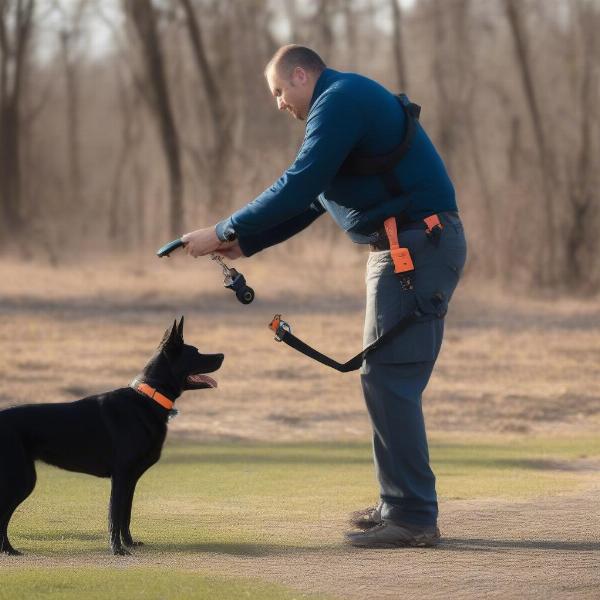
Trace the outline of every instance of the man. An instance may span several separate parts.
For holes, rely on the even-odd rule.
[[[183,236],[188,254],[195,257],[216,251],[230,258],[245,257],[285,240],[305,228],[327,211],[355,243],[371,244],[366,276],[367,296],[364,342],[367,346],[411,313],[419,316],[408,328],[365,356],[360,379],[372,423],[374,457],[380,488],[379,505],[354,513],[352,522],[358,530],[347,533],[347,540],[355,546],[434,546],[440,540],[435,478],[430,468],[421,399],[441,346],[444,315],[467,256],[464,234],[457,212],[454,190],[443,163],[422,127],[406,97],[401,100],[367,77],[328,69],[314,50],[292,44],[279,49],[265,68],[266,81],[279,109],[306,123],[305,138],[294,162],[273,185],[247,205],[213,227],[197,230]],[[399,265],[397,246],[407,249],[411,258]],[[365,157],[376,157],[375,174],[365,167]]]

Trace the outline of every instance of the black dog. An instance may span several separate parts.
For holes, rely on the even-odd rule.
[[[183,342],[183,319],[167,330],[155,354],[130,386],[70,403],[27,405],[0,411],[0,552],[15,555],[20,554],[10,544],[7,532],[9,521],[17,506],[30,495],[36,483],[35,460],[40,460],[67,470],[111,478],[111,493],[109,510],[110,544],[114,554],[130,554],[123,546],[139,545],[131,538],[130,523],[133,495],[138,480],[145,471],[159,460],[166,435],[168,417],[174,401],[185,390],[216,387],[216,381],[203,374],[219,370],[224,354],[200,354],[198,349]]]

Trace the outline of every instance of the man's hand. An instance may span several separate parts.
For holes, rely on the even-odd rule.
[[[242,256],[244,256],[242,251],[237,240],[229,242],[222,242],[220,246],[215,250],[216,253],[225,257],[232,260],[239,258]]]
[[[181,238],[185,245],[185,250],[187,254],[195,258],[206,255],[217,250],[221,246],[225,244],[229,245],[232,242],[221,242],[216,235],[215,226],[207,228],[201,229],[184,234]]]

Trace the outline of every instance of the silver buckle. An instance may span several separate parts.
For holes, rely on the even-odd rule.
[[[280,320],[278,328],[274,338],[276,342],[281,342],[283,338],[278,335],[279,331],[282,330],[286,331],[287,333],[291,333],[291,326],[286,322],[282,320]]]

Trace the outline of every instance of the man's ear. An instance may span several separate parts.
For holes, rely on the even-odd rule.
[[[296,85],[304,85],[308,80],[308,75],[306,71],[302,67],[298,66],[293,69],[292,78]]]

